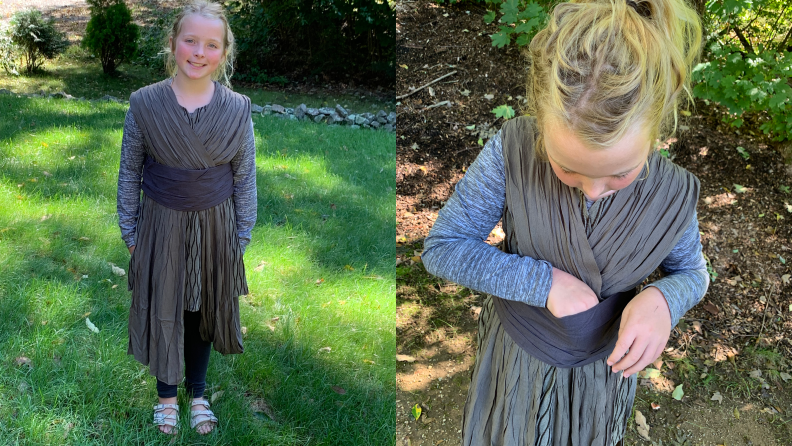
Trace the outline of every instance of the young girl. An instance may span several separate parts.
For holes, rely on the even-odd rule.
[[[118,184],[118,213],[122,237],[130,250],[129,287],[132,291],[128,351],[157,377],[159,404],[154,407],[154,421],[164,433],[175,433],[178,422],[177,385],[186,374],[185,391],[191,399],[191,427],[205,435],[218,423],[203,395],[211,345],[222,354],[243,353],[238,297],[248,292],[242,256],[256,218],[255,150],[249,98],[233,92],[216,80],[227,83],[232,69],[234,39],[221,6],[205,1],[195,1],[178,15],[170,32],[167,66],[172,77],[132,93],[125,122]],[[182,374],[182,357],[186,372]]]
[[[424,245],[423,260],[427,271],[487,294],[480,316],[476,362],[464,411],[462,432],[464,445],[545,446],[609,446],[622,443],[635,394],[636,373],[656,359],[664,349],[672,327],[705,293],[709,283],[699,237],[695,210],[699,188],[698,179],[653,151],[653,142],[673,132],[681,93],[689,91],[689,73],[701,43],[700,20],[684,0],[579,0],[555,6],[547,27],[536,35],[529,47],[529,116],[511,120],[489,141],[442,210]],[[505,235],[502,252],[483,242],[501,218]],[[668,275],[635,293],[639,285],[660,265]]]

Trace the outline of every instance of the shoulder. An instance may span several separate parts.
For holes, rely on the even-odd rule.
[[[251,99],[247,96],[234,91],[222,84],[216,81],[216,85],[219,89],[218,91],[229,104],[233,104],[234,107],[238,107],[249,112],[251,107]]]
[[[700,181],[693,173],[656,152],[650,155],[649,163],[650,169],[655,169],[657,173],[661,175],[663,187],[669,190],[675,188],[679,194],[686,191],[692,193],[698,198],[700,187]]]
[[[168,78],[163,80],[143,87],[131,93],[129,100],[130,102],[130,108],[134,109],[135,108],[143,105],[144,102],[149,102],[151,97],[157,92],[160,92],[163,87],[167,86]]]

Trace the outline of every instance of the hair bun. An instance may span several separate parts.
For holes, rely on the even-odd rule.
[[[639,1],[630,0],[626,0],[627,5],[631,7],[641,16],[648,19],[652,19],[652,11],[650,3],[651,2],[638,0]]]

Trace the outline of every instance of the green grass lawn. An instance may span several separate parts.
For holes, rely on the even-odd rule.
[[[246,327],[245,354],[222,356],[213,351],[207,378],[208,394],[221,424],[214,434],[202,438],[191,430],[181,388],[182,418],[178,444],[355,445],[392,444],[395,434],[395,279],[393,266],[395,229],[395,135],[256,116],[258,221],[245,256],[250,294],[240,298],[242,326]],[[130,297],[125,278],[113,275],[109,262],[127,269],[129,256],[117,226],[115,193],[125,106],[121,104],[22,98],[0,95],[0,391],[0,445],[29,444],[167,444],[171,441],[150,423],[156,398],[155,379],[127,353],[127,322]],[[98,334],[87,329],[86,316],[99,328]]]

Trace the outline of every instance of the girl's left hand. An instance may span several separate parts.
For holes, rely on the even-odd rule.
[[[661,291],[655,287],[648,287],[633,298],[623,311],[616,345],[607,362],[611,366],[614,373],[623,370],[625,378],[642,370],[659,357],[665,347],[671,331],[671,317],[667,302]]]

